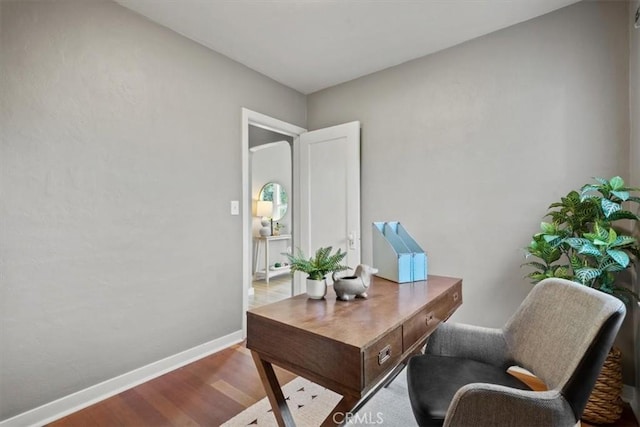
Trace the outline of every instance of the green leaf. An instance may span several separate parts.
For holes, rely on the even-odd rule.
[[[609,180],[609,184],[612,190],[619,190],[623,188],[624,186],[624,180],[619,176],[615,176],[617,177],[614,177]]]
[[[284,252],[284,254],[290,261],[292,271],[300,271],[306,273],[312,279],[318,280],[323,278],[329,273],[335,271],[341,271],[349,268],[339,263],[346,256],[346,252],[342,252],[339,248],[335,254],[330,255],[332,247],[325,248],[319,248],[316,252],[314,257],[307,259],[302,251],[298,248],[295,256]]]
[[[623,201],[625,201],[630,197],[630,193],[627,191],[612,191],[611,193]]]
[[[608,219],[613,222],[622,219],[636,220],[636,221],[640,220],[640,218],[636,215],[629,211],[624,210],[620,210],[611,214]]]
[[[544,271],[547,269],[547,266],[544,264],[537,262],[533,261],[531,262],[525,263],[520,266],[530,266],[538,269]]]
[[[570,257],[570,262],[571,268],[575,271],[576,271],[584,266],[580,258],[576,254],[572,254]]]
[[[555,235],[543,234],[542,236],[544,240],[548,243],[551,243],[561,238],[559,237],[561,236]]]
[[[567,194],[566,198],[561,198],[562,201],[565,205],[570,206],[574,206],[579,203],[580,203],[580,193],[574,190],[572,190]]]
[[[595,233],[584,233],[583,236],[583,238],[590,240],[588,241],[593,241],[600,238],[600,235]]]
[[[556,227],[554,224],[545,222],[541,222],[541,224],[540,226],[542,231],[546,234],[555,234],[556,232]]]
[[[609,235],[607,241],[607,246],[608,246],[615,242],[618,236],[614,229],[610,229],[609,231]]]
[[[594,286],[594,288],[599,290],[600,291],[609,294],[613,294],[613,290],[609,285],[605,283],[601,283],[600,286]]]
[[[620,211],[622,209],[621,208],[620,204],[611,201],[607,199],[603,198],[602,200],[601,198],[601,206],[604,213],[607,218],[614,212]]]
[[[587,184],[583,186],[580,191],[580,195],[583,196],[587,193],[592,191],[596,191],[600,190],[601,187],[597,185],[591,184]]]
[[[600,276],[601,272],[599,269],[589,267],[585,267],[580,269],[575,272],[577,277],[581,283],[586,284],[591,281],[592,281]]]
[[[547,276],[546,274],[537,272],[534,272],[524,276],[532,279],[532,283],[535,284],[548,277]]]
[[[594,186],[590,186],[590,188],[584,189],[580,196],[580,202],[584,202],[590,199],[599,199],[602,197],[592,194],[590,194],[590,192],[595,190],[598,188]]]
[[[610,246],[612,248],[626,246],[628,245],[637,243],[637,239],[631,236],[620,235],[622,236],[618,236],[615,240]]]
[[[623,251],[614,249],[607,249],[607,254],[613,259],[622,267],[626,268],[629,265],[630,259],[627,253]]]
[[[594,177],[592,178],[601,184],[604,185],[609,185],[609,181],[607,179],[598,177]]]
[[[588,239],[572,237],[571,237],[564,239],[564,243],[565,242],[574,249],[579,250],[583,245],[587,244],[591,244],[591,243]]]
[[[594,227],[595,231],[595,232],[600,240],[604,241],[608,240],[608,235],[609,235],[608,231],[606,227],[601,227],[597,221]]]
[[[608,246],[608,244],[607,242],[600,239],[594,239],[593,241],[593,245],[598,246]]]
[[[572,277],[570,271],[567,266],[559,266],[553,271],[554,277],[560,278],[571,279]]]
[[[608,256],[605,260],[599,267],[601,270],[611,272],[617,272],[624,271],[627,267],[623,267],[619,264],[612,258]]]
[[[578,251],[579,254],[583,254],[590,255],[596,257],[600,257],[602,254],[597,248],[590,243],[586,244],[584,244]]]

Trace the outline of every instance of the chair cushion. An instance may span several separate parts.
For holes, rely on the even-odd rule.
[[[409,361],[407,371],[408,392],[415,418],[420,426],[442,426],[450,403],[458,389],[465,385],[472,383],[491,383],[524,390],[531,390],[528,386],[508,373],[504,368],[469,359],[426,354],[412,357]]]

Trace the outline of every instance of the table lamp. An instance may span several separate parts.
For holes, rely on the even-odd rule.
[[[256,212],[256,216],[262,218],[261,223],[262,227],[259,232],[260,236],[269,236],[272,234],[271,229],[271,220],[273,213],[273,201],[257,201]]]

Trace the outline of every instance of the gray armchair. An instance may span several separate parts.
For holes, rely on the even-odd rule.
[[[580,418],[599,373],[625,315],[625,305],[616,298],[585,286],[561,279],[546,279],[535,286],[514,315],[501,330],[458,324],[442,324],[430,338],[425,353],[410,359],[407,369],[408,391],[415,418],[420,426],[464,426],[482,427],[511,426],[526,427],[574,426]],[[547,385],[548,391],[535,391],[505,371],[511,366],[519,366],[533,373]]]

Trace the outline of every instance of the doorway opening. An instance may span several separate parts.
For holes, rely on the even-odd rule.
[[[243,330],[246,335],[246,313],[253,274],[252,251],[254,244],[254,231],[252,227],[252,215],[257,215],[257,198],[255,211],[250,183],[250,163],[249,136],[251,127],[280,134],[292,138],[292,172],[291,195],[285,196],[291,209],[291,223],[288,228],[291,232],[290,247],[297,252],[298,248],[308,255],[320,247],[331,246],[334,250],[341,249],[347,253],[346,261],[352,269],[360,263],[360,123],[355,121],[308,132],[304,129],[247,109],[242,109],[243,219]],[[290,295],[306,292],[305,275],[299,272],[293,274]],[[268,279],[271,266],[276,270],[275,260],[265,256],[264,273]],[[261,200],[272,203],[269,213],[274,214],[273,188],[269,199]],[[263,235],[272,235],[272,231],[265,231]],[[270,220],[265,225],[272,229]]]
[[[252,156],[251,148],[254,148],[253,153],[272,151],[266,156],[257,156],[268,157],[279,150],[268,147],[282,146],[281,141],[285,141],[290,148],[290,158],[291,170],[289,177],[291,184],[290,192],[286,196],[288,203],[288,219],[283,221],[286,232],[291,238],[286,247],[295,248],[298,241],[299,214],[293,207],[292,201],[296,199],[298,190],[295,178],[298,174],[298,163],[296,159],[298,155],[298,144],[299,136],[307,130],[297,126],[248,109],[242,108],[242,152],[243,200],[242,207],[243,229],[243,307],[242,316],[243,332],[246,336],[246,317],[245,313],[249,307],[249,299],[250,293],[254,294],[253,281],[261,268],[254,264],[254,259],[262,258],[256,255],[257,246],[255,237],[260,235],[260,229],[253,229],[262,223],[256,216],[257,201],[261,194],[256,194],[253,188],[251,164]],[[262,266],[271,284],[270,268],[275,268],[276,260],[272,261],[270,256]],[[288,286],[290,290],[287,296],[291,296],[291,291],[297,284],[289,282]],[[275,178],[272,182],[284,185]],[[267,148],[254,149],[265,144]],[[271,231],[271,217],[268,224]],[[279,152],[280,160],[283,153]],[[267,184],[265,181],[260,188]],[[274,249],[273,253],[280,254]],[[278,275],[280,278],[287,275]],[[268,145],[277,143],[273,146]]]
[[[292,252],[292,200],[293,166],[292,151],[293,137],[255,127],[249,124],[249,168],[253,217],[251,226],[252,246],[251,254],[252,260],[252,279],[249,291],[248,309],[251,309],[292,296],[292,279],[287,257],[283,254]]]

